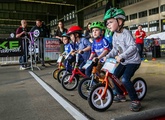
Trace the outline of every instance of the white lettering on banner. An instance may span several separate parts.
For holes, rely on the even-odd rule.
[[[7,49],[0,49],[0,53],[8,53],[17,52],[21,52],[21,46],[17,47],[19,48],[14,48],[10,49],[6,48]]]

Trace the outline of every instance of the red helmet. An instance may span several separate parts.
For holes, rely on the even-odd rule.
[[[74,33],[81,33],[82,32],[82,28],[78,26],[73,26],[69,28],[67,32],[67,35]]]

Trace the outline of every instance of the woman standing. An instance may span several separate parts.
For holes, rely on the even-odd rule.
[[[55,38],[59,39],[60,45],[61,43],[60,48],[60,49],[61,54],[64,50],[64,45],[62,41],[62,35],[67,33],[67,29],[65,28],[64,27],[64,23],[61,21],[58,22],[57,31],[55,33]]]
[[[65,26],[64,25],[62,21],[60,21],[58,22],[57,31],[55,33],[55,38],[57,38],[61,41],[59,42],[62,43],[62,35],[65,33],[67,33],[67,29],[63,27]]]

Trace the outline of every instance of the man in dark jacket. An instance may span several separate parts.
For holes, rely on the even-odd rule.
[[[41,59],[41,62],[42,66],[45,66],[44,61],[44,46],[43,37],[49,37],[49,30],[48,29],[40,19],[37,19],[36,21],[36,25],[33,27],[32,28],[30,31],[30,32],[34,32],[35,30],[39,30],[39,34],[40,33],[38,37],[40,37],[36,40],[38,40],[38,44],[39,50],[40,51],[39,55]]]

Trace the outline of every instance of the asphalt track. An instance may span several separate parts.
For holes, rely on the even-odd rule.
[[[119,103],[113,103],[107,111],[103,112],[98,112],[93,110],[89,105],[87,101],[82,99],[79,95],[76,88],[74,91],[67,91],[62,88],[61,84],[56,80],[52,77],[52,73],[56,66],[47,64],[45,68],[40,67],[42,70],[34,69],[33,71],[27,70],[20,71],[18,66],[1,66],[0,69],[0,120],[75,120],[73,119],[80,120],[102,120],[100,119],[107,120],[156,120],[156,117],[165,116],[165,83],[165,78],[164,80],[165,72],[165,61],[164,57],[159,58],[155,61],[142,62],[141,66],[134,76],[134,77],[141,77],[145,79],[147,83],[148,89],[147,94],[142,103],[142,108],[140,112],[133,112],[129,110],[130,101],[127,95],[127,102]]]

